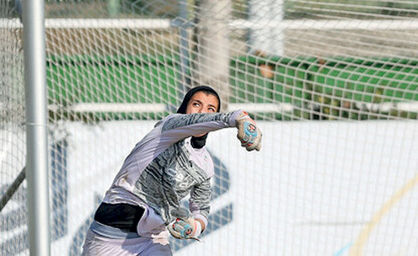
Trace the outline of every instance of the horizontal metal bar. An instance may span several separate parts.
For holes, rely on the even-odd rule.
[[[130,113],[161,112],[169,111],[169,106],[162,103],[95,103],[79,103],[66,107],[62,108],[63,110],[81,113],[85,112],[90,113],[94,112],[98,113],[102,112],[119,113]],[[268,112],[272,113],[289,112],[293,111],[294,105],[287,103],[228,103],[228,111],[232,111],[242,109],[252,113]],[[389,102],[377,103],[355,102],[355,106],[359,109],[375,112],[389,112],[393,110],[412,112],[418,112],[418,102]],[[48,109],[52,111],[57,111],[61,108],[56,105],[49,105]]]
[[[388,20],[360,20],[356,19],[344,20],[284,20],[280,21],[268,20],[258,20],[254,21],[241,19],[236,19],[229,23],[229,28],[242,29],[263,29],[267,28],[290,29],[295,29],[342,30],[413,30],[418,29],[418,19]],[[67,28],[71,29],[84,28],[121,28],[144,29],[168,29],[173,27],[184,26],[190,27],[192,24],[188,22],[183,23],[177,20],[163,19],[72,19],[45,19],[45,28]],[[0,28],[22,28],[21,20],[17,19],[0,19]]]
[[[102,112],[123,113],[127,113],[140,112],[138,113],[147,112],[162,112],[167,111],[166,104],[150,103],[149,104],[143,103],[138,103],[140,104],[134,103],[78,103],[70,106],[71,107],[64,108],[64,110],[76,112]],[[60,108],[55,105],[50,105],[48,108],[52,111],[56,111]]]

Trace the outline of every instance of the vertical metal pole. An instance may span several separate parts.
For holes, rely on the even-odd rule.
[[[254,24],[262,25],[261,27],[256,29],[252,28],[250,34],[250,41],[251,51],[257,51],[278,56],[282,56],[284,52],[284,42],[283,44],[284,37],[283,28],[279,26],[274,28],[269,27],[269,22],[273,21],[275,22],[279,22],[283,20],[284,14],[283,0],[266,0],[262,1],[258,0],[250,0],[249,5],[249,19]]]
[[[230,92],[229,80],[230,58],[230,31],[227,23],[231,20],[232,8],[232,0],[200,0],[199,13],[200,14],[198,37],[198,47],[197,67],[194,71],[194,77],[201,84],[206,84],[211,86],[218,92],[222,102],[221,107],[221,111],[227,111],[229,102]]]
[[[108,12],[110,17],[117,17],[120,11],[120,0],[108,0],[107,3]]]
[[[180,27],[179,32],[180,30],[180,70],[182,77],[180,81],[179,88],[181,96],[179,94],[180,103],[186,91],[191,85],[189,62],[189,48],[188,39],[189,41],[187,29],[188,23],[187,24],[188,19],[187,0],[180,0],[179,5],[179,15],[181,19]]]
[[[37,256],[50,256],[49,197],[47,142],[47,115],[46,82],[45,33],[44,4],[44,0],[25,0],[23,3],[23,28],[25,84],[26,114],[27,144],[27,157],[26,164],[27,190],[28,220],[30,255]]]

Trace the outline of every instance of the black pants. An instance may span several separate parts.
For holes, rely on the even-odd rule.
[[[144,213],[144,209],[140,206],[127,204],[123,203],[117,204],[110,204],[102,202],[96,212],[94,218],[95,221],[102,223],[102,224],[121,229],[121,230],[129,232],[137,232],[137,225],[139,221]]]

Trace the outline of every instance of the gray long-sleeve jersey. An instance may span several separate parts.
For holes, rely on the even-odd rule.
[[[189,207],[193,215],[207,223],[207,217],[209,213],[211,192],[210,179],[214,174],[213,162],[205,147],[197,150],[190,145],[190,136],[197,135],[224,128],[235,126],[235,120],[240,111],[227,113],[205,114],[172,114],[160,121],[134,148],[125,160],[111,187],[107,192],[104,201],[108,203],[127,203],[137,205],[146,205],[152,208],[162,219],[166,225],[177,216],[171,216],[172,210],[179,208],[181,200],[190,194]]]

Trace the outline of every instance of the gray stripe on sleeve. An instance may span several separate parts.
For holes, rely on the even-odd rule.
[[[230,124],[235,120],[231,120],[232,115],[236,112],[231,112],[227,113],[220,113],[212,114],[206,113],[184,114],[175,114],[163,124],[162,131],[170,130],[182,127],[186,127],[194,124],[214,122],[218,122],[223,124],[224,128],[234,126]]]

